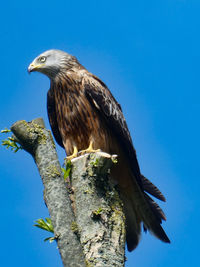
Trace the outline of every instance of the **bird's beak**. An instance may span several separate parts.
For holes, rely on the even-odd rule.
[[[40,68],[44,66],[44,64],[40,64],[36,65],[33,63],[31,63],[28,68],[28,72],[30,73],[30,72],[39,70]]]
[[[31,63],[28,68],[28,71],[29,73],[33,71],[35,66],[33,63]]]

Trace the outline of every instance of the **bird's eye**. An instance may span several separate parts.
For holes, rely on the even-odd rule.
[[[39,59],[40,62],[43,63],[46,61],[46,57],[45,56],[41,56]]]

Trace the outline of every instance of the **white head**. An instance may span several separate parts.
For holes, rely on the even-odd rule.
[[[33,60],[33,62],[29,65],[28,70],[28,72],[38,71],[46,75],[51,79],[54,79],[56,75],[60,73],[69,69],[75,65],[79,64],[75,57],[65,52],[60,50],[56,50],[52,49],[53,50],[48,50],[41,54]]]

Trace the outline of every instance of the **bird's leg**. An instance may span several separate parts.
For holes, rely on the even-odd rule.
[[[66,157],[67,162],[68,160],[72,160],[72,159],[77,157],[78,155],[78,150],[76,146],[74,146],[74,150],[72,155]]]
[[[91,153],[100,152],[101,150],[100,149],[96,149],[96,151],[93,147],[93,141],[90,141],[89,147],[86,149],[78,152],[78,154],[83,155],[87,153]]]

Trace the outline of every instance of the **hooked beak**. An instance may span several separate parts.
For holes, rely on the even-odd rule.
[[[36,65],[33,63],[31,63],[28,68],[28,72],[31,73],[32,71],[36,71],[40,69],[40,68],[44,66],[44,64],[40,64]]]
[[[29,73],[33,71],[35,66],[33,63],[31,63],[28,68],[28,71]]]

